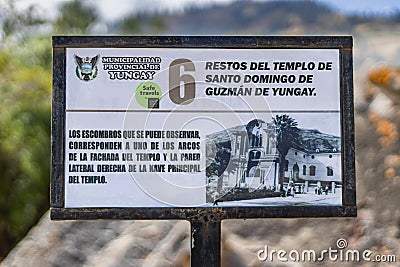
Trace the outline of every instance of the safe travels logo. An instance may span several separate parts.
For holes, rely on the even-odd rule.
[[[162,96],[162,92],[160,88],[156,83],[152,82],[143,82],[136,88],[135,95],[136,101],[142,106],[146,108],[158,109],[159,107],[159,103]]]

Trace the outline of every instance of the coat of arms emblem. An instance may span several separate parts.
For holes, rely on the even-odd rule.
[[[91,57],[86,57],[82,58],[74,54],[74,56],[75,62],[77,66],[75,72],[76,70],[76,74],[79,79],[84,81],[88,81],[92,80],[97,77],[98,71],[98,67],[96,66],[100,55],[99,54],[94,57],[90,58]]]

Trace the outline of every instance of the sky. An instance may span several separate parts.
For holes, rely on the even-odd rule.
[[[228,4],[238,0],[172,0],[168,1],[164,0],[149,0],[145,1],[141,0],[88,0],[84,1],[98,6],[99,12],[104,19],[111,21],[119,18],[131,12],[139,12],[143,11],[148,12],[166,11],[173,12],[182,12],[186,8],[192,6],[205,6],[217,3],[218,4]],[[372,15],[386,15],[400,10],[400,0],[314,0],[317,2],[321,2],[330,5],[335,9],[341,12]],[[57,6],[69,0],[17,0],[16,5],[21,8],[25,8],[32,4],[35,4],[39,6],[42,13],[54,17],[57,13]],[[259,2],[264,1],[272,1],[270,0],[247,0],[250,1],[255,1]],[[0,0],[0,4],[5,1],[6,0]],[[297,1],[295,0],[284,0],[287,1]]]

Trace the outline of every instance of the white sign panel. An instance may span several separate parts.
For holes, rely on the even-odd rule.
[[[339,49],[303,49],[151,48],[66,48],[65,178],[65,207],[180,207],[245,206],[318,205],[342,205],[342,141]]]

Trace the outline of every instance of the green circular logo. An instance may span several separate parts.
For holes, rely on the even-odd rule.
[[[153,82],[143,82],[136,88],[135,97],[137,102],[142,106],[146,108],[159,108],[159,102],[161,98],[162,94],[161,90],[157,84]]]

